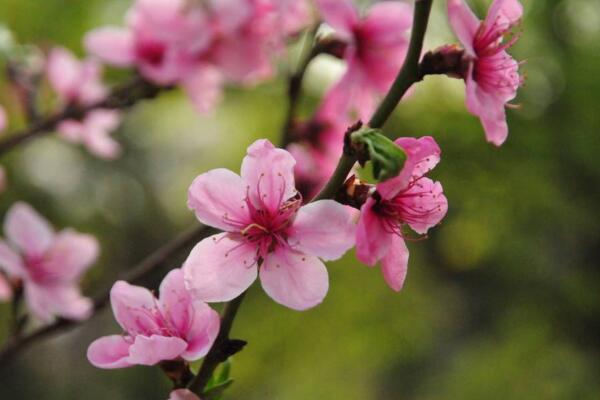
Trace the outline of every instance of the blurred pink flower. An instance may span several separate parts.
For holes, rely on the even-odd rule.
[[[187,389],[178,389],[173,391],[172,391],[168,400],[201,400],[198,396],[189,390]]]
[[[89,60],[79,61],[71,52],[64,48],[53,48],[49,54],[46,67],[46,73],[51,86],[56,92],[62,100],[69,104],[88,105],[103,99],[107,95],[107,90],[101,81],[101,67],[95,60]]]
[[[193,299],[184,286],[183,272],[179,269],[174,269],[164,279],[159,289],[160,295],[158,300],[147,288],[131,285],[123,281],[116,282],[111,290],[111,304],[115,318],[125,332],[123,335],[112,335],[99,338],[89,346],[87,354],[88,360],[96,367],[110,369],[128,367],[134,365],[154,365],[164,360],[183,359],[189,361],[197,360],[208,353],[219,331],[220,321],[218,313],[201,301]]]
[[[121,119],[121,113],[114,110],[100,109],[89,112],[81,121],[75,120],[67,120],[59,124],[57,129],[61,137],[70,142],[84,145],[88,151],[98,157],[106,159],[112,159],[118,157],[121,152],[121,145],[110,136],[110,132],[114,130],[119,126]]]
[[[403,2],[383,1],[372,6],[362,19],[350,0],[317,0],[317,5],[324,21],[335,29],[336,35],[348,45],[343,55],[348,67],[341,79],[327,94],[327,101],[336,109],[338,114],[356,112],[361,119],[368,120],[375,109],[378,97],[384,95],[389,89],[404,60],[408,45],[407,33],[412,24],[411,6]]]
[[[417,138],[401,138],[395,141],[407,154],[407,159],[401,173],[396,177],[378,184],[375,192],[362,207],[357,230],[357,259],[373,267],[381,259],[384,278],[392,290],[399,291],[402,287],[406,274],[409,254],[405,244],[401,225],[406,224],[419,234],[424,234],[432,227],[439,223],[445,215],[448,207],[441,184],[423,176],[439,163],[441,151],[432,137]]]
[[[55,233],[50,224],[26,203],[18,202],[9,209],[5,218],[4,227],[7,242],[0,240],[0,266],[11,278],[22,280],[24,287],[24,295],[29,310],[43,321],[48,322],[55,316],[78,320],[87,319],[92,311],[92,301],[81,295],[78,285],[80,278],[98,257],[98,241],[92,236],[67,229]]]
[[[203,240],[195,246],[184,265],[186,284],[198,298],[211,302],[227,301],[236,297],[246,290],[259,275],[264,291],[277,302],[293,309],[302,310],[315,306],[322,301],[328,291],[328,275],[325,266],[319,259],[332,260],[338,259],[353,246],[355,228],[349,212],[341,205],[331,200],[320,200],[301,207],[302,199],[295,188],[293,171],[295,160],[287,151],[275,148],[268,140],[258,140],[249,147],[241,168],[241,176],[225,169],[215,169],[198,176],[190,186],[188,204],[201,222],[225,231]]]
[[[4,275],[0,273],[0,302],[3,302],[10,301],[12,298],[13,293],[12,288],[8,281],[6,279]]]
[[[505,111],[506,104],[515,98],[517,90],[522,83],[522,79],[518,72],[519,64],[505,51],[517,41],[518,36],[512,35],[512,31],[520,21],[523,11],[522,7],[518,0],[494,0],[484,21],[480,21],[463,0],[448,0],[448,12],[450,23],[458,38],[464,47],[469,62],[465,77],[466,85],[466,103],[468,111],[480,118],[488,141],[499,146],[506,140],[508,133]]]
[[[2,133],[6,128],[8,124],[8,119],[7,114],[4,108],[0,105],[0,133]]]

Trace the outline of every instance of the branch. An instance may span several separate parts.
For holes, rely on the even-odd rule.
[[[427,28],[431,7],[433,0],[416,0],[415,4],[412,29],[409,47],[406,58],[400,71],[387,94],[370,120],[368,125],[373,128],[381,128],[390,116],[408,89],[416,82],[420,81],[423,77],[420,72],[419,63],[421,55],[425,33]],[[326,185],[314,199],[317,200],[329,198],[333,198],[346,179],[356,161],[356,156],[348,155],[345,151],[338,163],[334,173]]]
[[[138,282],[163,265],[171,257],[190,245],[194,244],[201,239],[214,233],[214,229],[206,226],[195,226],[183,232],[148,256],[138,264],[128,271],[123,274],[120,279],[133,283]],[[0,351],[0,366],[5,364],[9,359],[36,342],[46,338],[69,330],[81,325],[84,321],[78,321],[63,319],[58,319],[54,322],[24,335],[9,340]],[[95,316],[109,304],[110,296],[110,289],[108,289],[94,299],[94,304],[92,316]]]
[[[28,141],[36,137],[40,137],[50,133],[63,121],[71,119],[82,119],[88,113],[97,109],[124,109],[132,106],[141,100],[155,97],[160,91],[171,89],[171,87],[159,87],[139,77],[116,87],[112,91],[105,99],[86,106],[68,106],[63,110],[40,119],[23,129],[15,132],[0,141],[0,155],[6,153],[19,145]]]

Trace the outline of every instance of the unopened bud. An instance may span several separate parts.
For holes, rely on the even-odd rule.
[[[391,140],[382,134],[381,130],[368,127],[363,127],[350,134],[350,147],[354,151],[359,162],[363,167],[366,162],[370,160],[373,166],[373,173],[375,178],[382,181],[392,178],[398,175],[402,168],[406,159],[406,155],[402,149]]]

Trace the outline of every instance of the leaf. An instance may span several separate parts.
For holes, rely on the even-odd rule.
[[[397,176],[400,172],[406,159],[406,153],[390,139],[383,135],[381,130],[365,127],[351,134],[351,141],[353,149],[357,152],[359,162],[363,165],[370,160],[372,164],[374,177],[380,181],[384,181]]]

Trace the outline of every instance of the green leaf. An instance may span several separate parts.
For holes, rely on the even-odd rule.
[[[358,154],[358,160],[363,166],[369,159],[372,163],[374,177],[380,181],[384,181],[397,176],[400,172],[406,159],[406,155],[403,150],[390,139],[383,135],[381,130],[365,127],[351,134],[351,141],[352,147]]]
[[[233,384],[234,380],[229,378],[228,380],[224,381],[205,390],[202,395],[202,400],[221,400],[223,393],[227,388]]]

